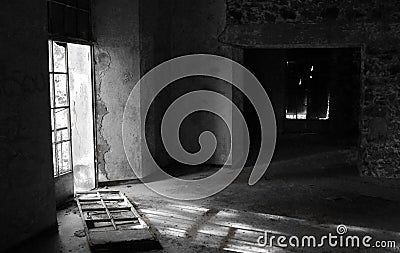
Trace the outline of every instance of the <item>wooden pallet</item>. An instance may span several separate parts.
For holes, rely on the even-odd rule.
[[[76,192],[76,200],[85,229],[87,239],[92,250],[98,252],[104,252],[118,250],[118,252],[125,251],[131,252],[136,250],[140,251],[152,249],[159,249],[160,245],[148,226],[124,194],[118,191],[92,191],[88,192]]]

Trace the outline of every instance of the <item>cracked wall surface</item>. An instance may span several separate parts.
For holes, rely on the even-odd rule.
[[[126,0],[117,2],[109,0],[100,0],[95,2],[94,10],[95,49],[96,124],[97,126],[97,151],[99,182],[132,179],[136,178],[127,160],[122,140],[122,118],[125,105],[132,89],[139,79],[139,37],[138,7],[139,1],[132,1]],[[128,148],[127,153],[132,155],[133,166],[140,167],[141,162],[140,139],[137,145]],[[140,113],[135,117],[129,119],[132,127],[140,129]]]
[[[362,175],[385,177],[398,177],[400,173],[399,169],[399,109],[398,104],[399,88],[398,84],[400,47],[400,6],[398,1],[360,1],[314,0],[303,1],[291,0],[256,1],[242,0],[172,1],[167,3],[159,0],[145,1],[126,1],[107,5],[108,1],[100,0],[95,3],[95,28],[97,36],[96,57],[97,114],[98,136],[98,156],[100,181],[135,178],[126,159],[121,140],[121,120],[124,104],[130,90],[139,77],[160,63],[176,56],[194,53],[211,53],[241,59],[240,48],[284,47],[358,47],[362,53],[362,93],[360,125],[361,138],[360,143],[360,171]],[[183,89],[171,93],[147,115],[150,123],[146,125],[146,132],[150,149],[162,165],[167,165],[173,162],[166,154],[157,135],[163,107]],[[140,112],[140,103],[146,100],[146,86],[141,92],[137,108],[137,118],[131,119],[138,133],[138,144],[128,152],[132,156],[136,166],[145,174],[149,172],[145,165],[148,157],[143,157],[141,148],[144,144],[144,129],[139,128],[144,112]],[[200,117],[188,121],[188,126],[200,126],[199,122],[205,122],[221,133],[219,142],[226,144],[226,134],[216,121]],[[223,85],[213,81],[187,81],[181,81],[191,87],[201,87],[221,88],[219,92],[230,94],[230,89],[224,90]],[[217,150],[213,163],[218,163],[224,160],[225,149],[230,145]],[[188,143],[188,150],[196,148],[190,146],[192,136],[181,142]]]
[[[95,53],[97,124],[98,160],[99,182],[130,179],[136,178],[127,160],[123,149],[121,133],[123,109],[129,93],[140,77],[159,64],[176,56],[193,53],[211,53],[221,55],[230,56],[232,49],[217,40],[225,25],[225,0],[189,1],[164,1],[160,0],[142,1],[124,1],[116,3],[105,0],[95,1],[95,32],[96,40]],[[174,94],[184,92],[189,87],[205,88],[210,87],[230,96],[231,89],[221,85],[221,81],[211,80],[193,81],[181,83],[183,88],[169,90],[167,96],[160,99],[147,115],[141,109],[140,104],[148,101],[146,95],[151,87],[141,87],[139,96],[135,97],[135,110],[137,117],[130,118],[131,132],[137,140],[135,145],[126,152],[130,159],[142,178],[152,172],[148,162],[150,158],[142,150],[146,135],[149,148],[157,162],[162,166],[175,163],[165,151],[158,135],[160,128],[160,121],[163,115],[162,109],[169,105]],[[216,164],[225,162],[229,145],[228,136],[224,124],[208,116],[200,116],[189,121],[186,127],[186,131],[195,128],[204,129],[208,126],[212,126],[220,140],[221,144],[211,162]],[[192,134],[182,141],[190,146],[197,137]],[[140,124],[145,114],[147,116],[146,129],[141,129]]]
[[[400,48],[400,2],[393,0],[378,1],[370,0],[361,1],[313,0],[302,1],[292,0],[262,0],[258,1],[240,0],[227,0],[227,26],[220,38],[224,42],[237,46],[249,48],[274,47],[331,47],[350,46],[359,47],[362,51],[362,91],[360,123],[360,145],[359,166],[361,175],[390,178],[400,178],[400,110],[399,106]]]

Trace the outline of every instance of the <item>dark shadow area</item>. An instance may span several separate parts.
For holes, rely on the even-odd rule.
[[[278,133],[275,153],[272,162],[276,162],[310,156],[322,153],[349,149],[358,146],[359,138],[360,90],[361,57],[359,48],[338,48],[334,49],[324,48],[320,49],[250,49],[244,51],[244,64],[257,78],[263,86],[269,96],[275,112]],[[260,143],[260,123],[253,107],[248,99],[244,99],[244,112],[246,120],[250,128],[250,134],[251,148],[247,166],[252,166],[258,154]],[[320,166],[328,165],[330,159],[320,161]]]
[[[164,116],[166,112],[179,98],[192,92],[207,91],[218,93],[229,99],[231,95],[231,84],[222,80],[216,78],[204,76],[193,76],[179,79],[173,82],[161,90],[152,102],[146,120],[146,140],[149,145],[149,150],[158,166],[168,173],[175,167],[183,168],[168,152],[163,141],[161,128]],[[213,133],[217,140],[216,147],[216,151],[209,159],[199,166],[187,166],[189,170],[202,168],[209,165],[218,164],[224,164],[229,154],[231,136],[227,125],[224,120],[218,115],[209,111],[200,110],[189,113],[182,121],[179,127],[179,140],[182,147],[189,153],[194,154],[200,151],[199,137],[203,132],[208,131]],[[186,110],[186,108],[181,109]]]
[[[328,172],[311,170],[306,173],[300,172],[301,176],[307,175],[316,176],[323,174],[354,175],[358,174],[356,159],[344,155],[334,158],[319,159],[327,152],[328,156],[349,152],[356,156],[359,141],[360,95],[360,75],[361,57],[359,48],[320,48],[318,49],[254,49],[244,50],[244,65],[256,76],[269,96],[275,112],[277,127],[277,141],[272,163],[287,161],[289,165],[297,162],[306,162],[322,168],[327,167],[335,167],[336,162],[344,163],[349,162],[351,169],[332,169]],[[250,100],[240,91],[232,86],[233,94],[240,94],[233,99],[235,103],[241,109],[247,124],[250,135],[250,151],[245,167],[253,167],[259,153],[261,138],[261,130],[258,116]],[[211,119],[208,123],[221,121],[218,116],[203,112],[188,116],[183,122],[180,132],[180,137],[183,147],[192,153],[199,151],[198,138],[200,133],[206,130],[212,130],[209,125],[199,124],[199,119]],[[204,178],[216,172],[222,166],[214,164],[212,160],[197,166],[190,166],[174,163],[162,167],[168,174],[179,177],[194,175],[199,178]],[[174,83],[168,90],[174,90],[173,95],[166,96],[167,88],[160,95],[158,100],[167,98],[169,102],[182,92],[176,89],[178,83]],[[215,134],[225,133],[229,131],[224,124],[219,124],[221,131]],[[159,148],[158,157],[166,152],[162,145],[155,145]],[[193,80],[200,84],[208,79],[197,77]],[[229,84],[222,82],[220,89],[228,89]],[[291,176],[300,176],[291,172],[295,169],[290,169]],[[218,89],[207,87],[211,90],[218,91]],[[222,138],[218,144],[221,149]],[[191,88],[187,85],[185,91]],[[288,172],[284,170],[280,174]]]
[[[212,175],[222,168],[223,165],[204,165],[190,166],[182,164],[174,164],[176,165],[171,165],[164,169],[165,172],[174,177],[184,178],[186,176],[191,175],[193,175],[189,177],[192,179],[202,179]]]

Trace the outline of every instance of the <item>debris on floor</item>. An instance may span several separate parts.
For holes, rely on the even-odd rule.
[[[120,249],[127,250],[145,250],[158,249],[161,247],[153,233],[151,232],[149,227],[126,197],[120,191],[91,191],[89,192],[80,192],[76,193],[76,200],[85,229],[85,233],[90,247],[93,251],[102,252]]]
[[[75,236],[81,238],[86,236],[86,234],[85,230],[79,230],[75,232],[74,235]]]

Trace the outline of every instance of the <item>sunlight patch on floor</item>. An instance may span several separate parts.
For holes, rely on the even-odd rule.
[[[161,234],[171,239],[182,240],[186,243],[211,249],[229,252],[286,252],[290,251],[295,252],[304,252],[304,249],[298,248],[282,249],[275,244],[271,247],[264,247],[258,244],[258,238],[266,233],[269,235],[279,236],[283,235],[289,237],[293,235],[299,236],[306,235],[312,235],[317,237],[331,233],[335,234],[337,225],[331,224],[319,224],[315,222],[306,220],[271,214],[247,212],[230,209],[217,210],[199,206],[172,204],[168,204],[156,207],[147,206],[140,210],[150,221]],[[354,234],[371,234],[377,236],[373,239],[394,239],[400,242],[400,237],[399,233],[382,234],[381,231],[353,226],[348,226],[349,230]],[[308,249],[309,252],[318,252],[318,249]],[[330,252],[328,247],[326,252]]]

